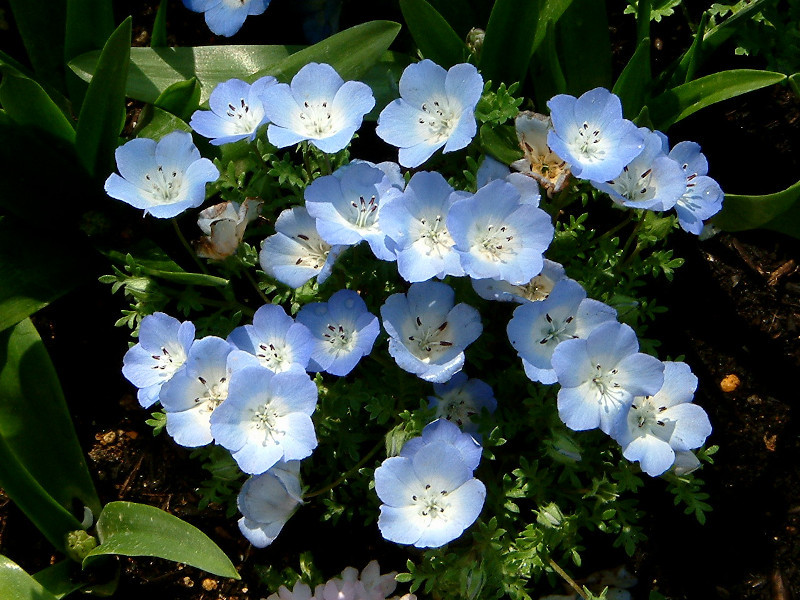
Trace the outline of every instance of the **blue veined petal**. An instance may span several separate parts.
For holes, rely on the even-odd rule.
[[[670,157],[681,165],[687,176],[694,174],[700,176],[707,175],[708,169],[708,163],[706,158],[702,152],[699,144],[689,141],[682,141],[675,145],[669,153]]]
[[[208,416],[202,406],[198,406],[181,411],[172,412],[168,411],[166,428],[167,432],[174,440],[178,444],[185,447],[193,448],[207,445],[213,441],[208,420]]]
[[[115,156],[117,167],[123,178],[135,187],[146,187],[145,175],[156,168],[156,141],[148,138],[136,138],[115,149]]]
[[[623,450],[623,456],[630,461],[638,461],[643,471],[649,475],[654,477],[662,474],[670,468],[675,460],[675,453],[669,444],[652,435],[645,435],[634,440]]]
[[[423,430],[422,436],[409,439],[401,449],[400,456],[412,458],[425,446],[435,443],[444,443],[452,445],[455,452],[471,472],[475,470],[480,462],[482,454],[482,448],[473,436],[464,432],[454,423],[447,419],[439,418],[426,426]],[[467,379],[466,375],[462,372],[454,375],[450,381],[443,384],[434,382],[434,388],[439,395],[448,395],[455,388],[464,386]],[[473,383],[484,383],[479,380],[469,380]],[[491,387],[488,392],[491,396]]]
[[[596,88],[586,92],[577,99],[573,108],[574,113],[578,120],[585,120],[598,125],[611,125],[616,121],[623,119],[623,114],[621,102],[619,97],[604,88]]]
[[[472,111],[464,111],[458,119],[457,125],[452,130],[446,142],[443,152],[445,153],[459,150],[468,146],[474,137],[477,131],[477,126],[475,117]]]
[[[147,210],[150,207],[151,203],[147,198],[143,196],[141,188],[137,187],[128,180],[121,177],[113,172],[106,181],[104,187],[105,192],[112,198],[123,201],[135,208]]]
[[[669,408],[659,415],[675,423],[669,442],[672,448],[679,452],[698,448],[704,444],[712,429],[708,416],[701,406],[686,402]]]
[[[402,544],[413,544],[421,537],[427,526],[426,522],[418,518],[419,509],[415,506],[395,507],[381,504],[378,526],[382,536],[387,540]]]
[[[427,103],[433,98],[447,97],[446,85],[447,71],[429,59],[425,60],[409,65],[404,71],[399,82],[399,90],[401,97],[417,109]]]
[[[304,102],[314,103],[322,101],[332,102],[338,91],[345,83],[332,66],[322,63],[309,63],[302,68],[293,78],[290,86],[293,97],[299,106],[303,106]]]
[[[430,133],[424,120],[424,113],[402,99],[396,99],[385,107],[379,116],[376,134],[389,144],[402,148],[406,148],[422,144],[429,144]],[[443,141],[440,145],[444,145]],[[421,124],[420,119],[423,119]]]
[[[483,79],[475,67],[476,66],[466,63],[455,65],[447,71],[445,82],[445,87],[446,93],[451,102],[457,101],[465,111],[473,112],[481,96],[484,85]]]
[[[445,145],[445,141],[437,142],[426,142],[428,141],[411,146],[399,148],[398,157],[399,163],[405,167],[414,168],[422,164],[436,152],[440,148]]]
[[[560,419],[571,429],[575,431],[582,431],[597,428],[601,422],[601,406],[599,400],[599,394],[596,387],[590,381],[576,387],[563,387],[558,391],[557,402],[558,410]],[[568,343],[563,341],[562,346]]]
[[[216,6],[209,8],[205,13],[205,20],[207,25],[212,32],[218,35],[229,37],[235,34],[240,30],[248,15],[248,7],[245,5],[231,7],[228,3],[223,0]]]
[[[194,144],[190,133],[182,131],[175,131],[158,140],[155,150],[155,156],[156,164],[162,166],[164,170],[173,169],[177,169],[184,171],[195,162],[201,159],[200,153]]]
[[[372,110],[375,105],[375,100],[371,88],[367,85],[358,81],[347,81],[336,91],[332,104],[332,109],[337,113],[337,118],[347,122],[360,125],[364,115]]]
[[[478,479],[471,479],[447,495],[450,504],[446,510],[448,514],[448,519],[433,520],[429,526],[414,544],[417,547],[439,547],[458,537],[475,521],[482,510],[486,494],[485,486]]]

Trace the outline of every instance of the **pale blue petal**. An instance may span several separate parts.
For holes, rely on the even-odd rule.
[[[443,97],[447,95],[446,86],[447,70],[428,59],[409,65],[404,71],[399,82],[399,91],[401,96],[413,106],[420,107],[435,97]]]
[[[635,439],[624,449],[623,456],[630,461],[638,461],[643,471],[653,477],[661,475],[671,467],[675,460],[675,453],[669,444],[651,435],[646,435]]]
[[[683,403],[669,408],[662,413],[663,417],[676,423],[669,441],[670,445],[676,450],[684,451],[698,448],[704,444],[707,437],[711,434],[712,428],[706,412],[699,406],[689,403]]]
[[[382,504],[378,521],[378,526],[382,535],[386,540],[401,544],[413,544],[418,540],[425,530],[426,522],[419,515],[419,509],[415,506],[406,506],[398,508]]]
[[[580,431],[597,428],[601,421],[601,409],[597,388],[593,383],[589,382],[577,387],[562,387],[558,393],[557,402],[559,417],[571,430]],[[560,347],[570,342],[562,342]],[[554,363],[557,355],[554,352]]]
[[[476,66],[466,63],[462,63],[453,66],[447,72],[445,80],[445,87],[446,93],[451,104],[455,101],[459,104],[462,109],[471,113],[473,112],[481,96],[484,84],[483,79],[475,67]]]
[[[222,2],[216,6],[209,9],[205,12],[205,20],[207,25],[212,32],[218,35],[229,37],[235,34],[240,30],[246,19],[248,12],[247,6],[235,7],[231,7],[226,2]]]

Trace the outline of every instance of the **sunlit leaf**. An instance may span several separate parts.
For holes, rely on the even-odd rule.
[[[457,34],[437,10],[424,0],[400,0],[400,7],[407,26],[413,38],[423,57],[430,59],[446,69],[458,63],[464,62],[468,53],[465,43]]]
[[[713,218],[713,225],[727,231],[737,231],[764,227],[786,232],[793,229],[795,238],[800,236],[800,214],[795,210],[789,214],[789,208],[800,206],[800,180],[788,188],[780,192],[759,196],[726,194],[722,211]]]
[[[48,592],[44,587],[15,563],[4,556],[0,555],[0,598],[8,599],[29,600],[58,600],[57,597]]]

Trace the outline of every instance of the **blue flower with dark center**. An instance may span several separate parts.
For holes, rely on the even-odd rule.
[[[669,153],[669,157],[678,163],[682,167],[685,178],[685,191],[678,199],[675,206],[681,228],[690,233],[699,235],[703,229],[703,221],[718,213],[721,209],[724,198],[724,194],[719,185],[715,180],[707,176],[708,166],[706,158],[700,151],[700,146],[693,142],[684,141],[676,144]]]
[[[297,322],[306,326],[315,339],[308,368],[311,371],[324,371],[337,376],[345,376],[353,370],[362,357],[369,354],[380,331],[380,327],[376,316],[368,312],[365,303],[355,291],[345,289],[337,292],[325,303],[310,303],[302,307],[296,316]]]
[[[111,197],[125,202],[158,218],[171,218],[190,208],[199,207],[204,201],[206,184],[215,181],[220,173],[209,159],[202,158],[189,133],[175,130],[158,141],[146,138],[136,138],[116,149],[115,156],[118,170],[122,176],[112,173],[105,182],[105,191]]]
[[[460,427],[462,431],[470,433],[477,437],[477,425],[470,418],[475,415],[479,415],[484,407],[491,415],[496,409],[497,403],[491,386],[479,379],[469,379],[465,373],[459,371],[445,384],[434,384],[434,396],[428,396],[429,407],[436,408],[436,417],[441,418],[454,423]]]

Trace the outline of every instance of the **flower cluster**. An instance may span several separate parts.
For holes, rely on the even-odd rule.
[[[398,573],[392,572],[381,575],[379,563],[373,559],[359,574],[358,570],[352,567],[348,567],[343,570],[340,577],[333,578],[315,588],[313,592],[309,586],[298,581],[291,591],[284,586],[280,586],[278,592],[269,596],[266,600],[383,600],[389,597],[394,591],[396,587],[395,577]],[[390,600],[416,600],[416,596],[412,594],[407,594],[401,597],[393,596]]]

